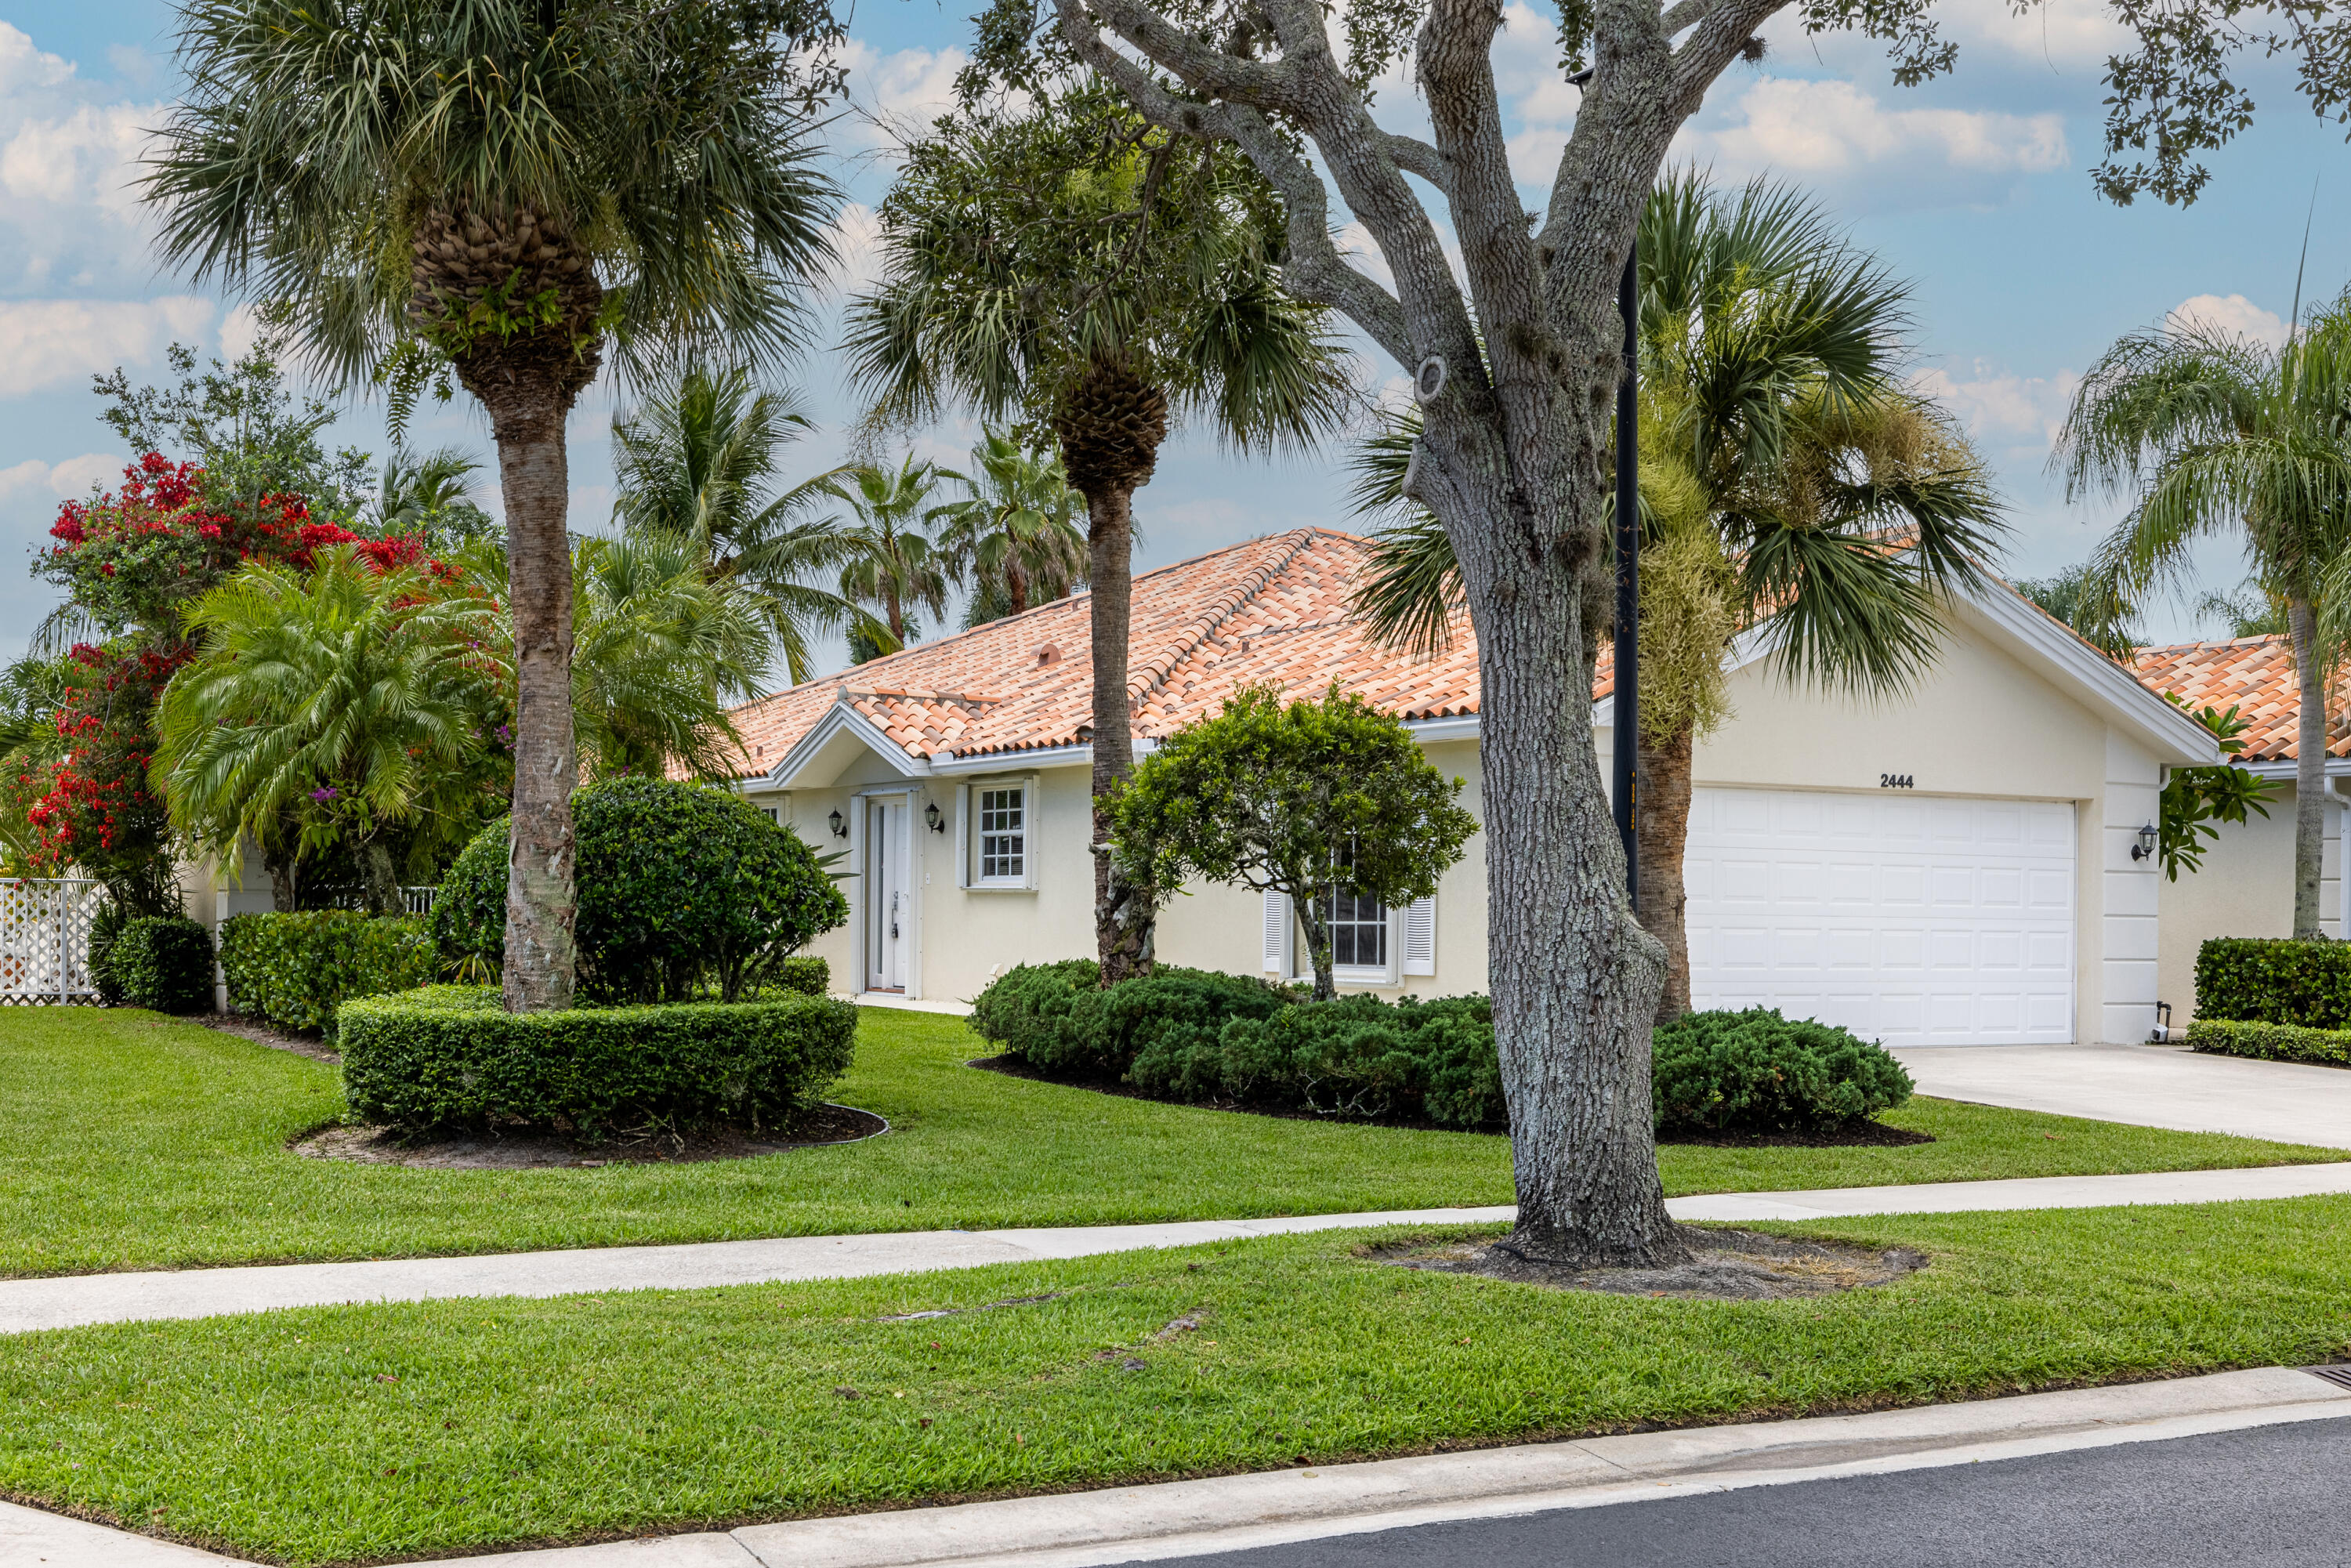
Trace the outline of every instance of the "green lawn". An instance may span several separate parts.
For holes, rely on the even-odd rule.
[[[0,1490],[165,1530],[238,1553],[312,1564],[782,1518],[812,1511],[1408,1452],[1430,1446],[1970,1397],[2050,1385],[2327,1359],[2351,1349],[2351,1197],[2252,1204],[1848,1220],[1807,1225],[1805,1232],[1928,1249],[1930,1267],[1891,1286],[1834,1298],[1732,1304],[1583,1294],[1382,1266],[1355,1254],[1364,1238],[1323,1235],[909,1278],[569,1299],[363,1306],[47,1333],[0,1342]],[[1051,1292],[1061,1299],[908,1323],[877,1317]],[[1152,1337],[1181,1313],[1202,1324],[1165,1342]]]
[[[437,1254],[874,1230],[1127,1222],[1503,1203],[1512,1197],[1506,1141],[1495,1136],[1326,1124],[1164,1105],[975,1071],[959,1064],[987,1049],[955,1018],[878,1009],[864,1014],[857,1065],[834,1095],[887,1116],[896,1130],[868,1143],[744,1161],[510,1172],[418,1170],[309,1160],[285,1152],[288,1137],[336,1117],[342,1108],[334,1069],[208,1030],[131,1010],[22,1009],[0,1014],[0,1275],[297,1260]],[[2339,1152],[1921,1101],[1888,1117],[1942,1140],[1918,1147],[1747,1151],[1668,1147],[1660,1159],[1668,1190],[1677,1193],[2207,1167],[2345,1158]]]

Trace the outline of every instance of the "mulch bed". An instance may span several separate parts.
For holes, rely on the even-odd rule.
[[[1328,1115],[1292,1107],[1276,1107],[1222,1100],[1194,1102],[1169,1101],[1144,1092],[1131,1084],[1111,1080],[1069,1080],[1047,1073],[1008,1053],[967,1061],[966,1066],[1028,1081],[1048,1082],[1113,1096],[1280,1119],[1366,1124],[1416,1130],[1483,1133],[1489,1135],[1507,1135],[1506,1128],[1465,1129],[1422,1120],[1377,1120]],[[1736,1148],[1865,1146],[1906,1146],[1936,1142],[1930,1134],[1866,1122],[1824,1132],[1747,1134],[1717,1134],[1677,1132],[1658,1136],[1658,1144]]]
[[[1872,1249],[1835,1242],[1794,1239],[1740,1230],[1685,1226],[1677,1228],[1694,1255],[1687,1264],[1655,1269],[1578,1269],[1531,1261],[1498,1245],[1466,1242],[1406,1241],[1361,1249],[1359,1254],[1408,1269],[1473,1274],[1552,1288],[1638,1296],[1747,1301],[1813,1297],[1888,1284],[1927,1266],[1927,1255],[1909,1249]]]
[[[543,1129],[517,1129],[433,1140],[411,1140],[387,1128],[333,1124],[290,1141],[290,1151],[308,1157],[422,1168],[517,1169],[530,1168],[588,1168],[621,1165],[678,1164],[747,1158],[860,1141],[889,1131],[887,1120],[872,1112],[827,1103],[817,1107],[782,1136],[754,1137],[730,1133],[592,1143]]]

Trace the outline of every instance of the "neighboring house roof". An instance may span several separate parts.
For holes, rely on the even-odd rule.
[[[2249,763],[2287,762],[2298,759],[2299,685],[2290,642],[2284,635],[2273,635],[2142,648],[2134,653],[2135,673],[2152,691],[2174,695],[2192,711],[2210,706],[2224,714],[2233,706],[2247,726],[2240,737],[2245,744],[2240,758]],[[2327,751],[2334,758],[2351,757],[2351,714],[2339,710],[2330,716]]]
[[[1332,683],[1407,721],[1460,721],[1471,734],[1480,700],[1478,641],[1465,613],[1455,617],[1450,645],[1430,659],[1378,645],[1346,611],[1348,598],[1371,553],[1371,540],[1329,528],[1304,528],[1227,548],[1136,576],[1133,583],[1129,694],[1138,739],[1156,739],[1218,709],[1239,685],[1275,683],[1297,696],[1318,695]],[[797,779],[829,783],[849,744],[885,758],[902,773],[977,770],[1059,753],[1064,761],[1091,740],[1090,596],[1081,593],[809,683],[732,710],[745,749],[742,774],[791,788]],[[2175,760],[2217,758],[2199,727],[2003,586],[1970,604],[1973,616],[2043,670],[2126,719]],[[1604,644],[1594,678],[1594,701],[1613,693],[1613,663]]]

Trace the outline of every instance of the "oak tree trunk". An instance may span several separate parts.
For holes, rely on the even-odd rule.
[[[1664,946],[1666,961],[1664,988],[1655,1017],[1659,1024],[1677,1019],[1691,1009],[1691,979],[1686,925],[1687,896],[1684,866],[1692,791],[1694,734],[1685,727],[1663,741],[1652,743],[1646,735],[1639,741],[1636,831],[1638,852],[1638,915],[1645,928]]]
[[[2296,597],[2288,600],[2288,622],[2299,687],[2293,928],[2295,940],[2322,940],[2320,892],[2323,858],[2325,788],[2327,729],[2325,704],[2325,672],[2322,670],[2314,608],[2308,600]]]

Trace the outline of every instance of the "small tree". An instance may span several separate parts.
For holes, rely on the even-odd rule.
[[[1334,995],[1332,946],[1327,902],[1343,891],[1394,906],[1433,894],[1442,872],[1458,860],[1478,822],[1454,801],[1466,782],[1433,768],[1402,723],[1333,685],[1320,702],[1283,706],[1279,686],[1242,687],[1217,716],[1184,727],[1136,768],[1111,807],[1112,845],[1128,871],[1164,898],[1189,877],[1282,892],[1297,915],[1312,963],[1317,999]]]

